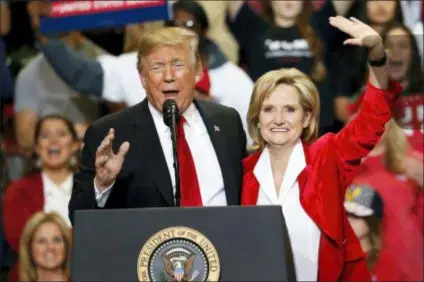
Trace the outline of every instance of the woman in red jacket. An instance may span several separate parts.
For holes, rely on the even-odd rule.
[[[401,86],[396,83],[390,83],[386,72],[385,55],[381,37],[369,26],[353,18],[336,17],[329,20],[331,25],[353,37],[344,43],[369,48],[369,56],[370,74],[363,106],[356,118],[337,134],[327,134],[313,143],[318,131],[319,97],[315,86],[306,75],[295,69],[285,69],[272,71],[262,76],[255,85],[248,114],[249,131],[257,146],[258,152],[244,160],[244,173],[242,196],[242,205],[281,205],[289,235],[295,266],[297,280],[317,281],[354,280],[362,281],[371,279],[359,242],[349,224],[343,205],[345,190],[356,173],[362,158],[366,156],[377,142],[384,131],[384,125],[391,117],[391,106],[394,102],[396,95],[402,91]]]
[[[59,213],[70,227],[70,222],[68,216],[68,205],[71,195],[73,183],[73,172],[77,165],[77,160],[75,155],[79,150],[79,142],[73,124],[61,116],[51,115],[40,119],[35,129],[35,138],[36,146],[35,150],[36,160],[36,167],[35,171],[28,174],[22,179],[11,183],[7,189],[4,196],[3,209],[4,207],[3,216],[4,230],[7,241],[13,250],[19,255],[19,242],[21,235],[23,229],[30,217],[39,211],[43,211],[47,212],[54,211]],[[9,274],[12,281],[16,280],[17,270],[16,265]]]

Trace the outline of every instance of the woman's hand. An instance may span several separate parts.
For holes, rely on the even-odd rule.
[[[351,17],[350,19],[345,18],[341,16],[335,17],[330,17],[330,24],[335,27],[352,37],[344,41],[344,45],[350,45],[364,47],[370,49],[370,60],[376,60],[381,59],[384,55],[384,50],[383,41],[380,35],[373,29],[369,26],[355,18]]]
[[[355,18],[351,17],[350,20],[340,16],[335,17],[330,17],[329,21],[331,25],[351,36],[352,38],[345,40],[344,45],[350,45],[368,48],[369,52],[368,57],[369,61],[378,61],[384,58],[385,52],[382,38],[374,29]],[[381,66],[369,66],[369,82],[378,89],[387,89],[389,84],[389,78],[387,72],[386,64]]]

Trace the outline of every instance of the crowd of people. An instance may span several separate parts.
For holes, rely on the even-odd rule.
[[[281,205],[291,243],[297,280],[422,281],[424,259],[424,175],[423,152],[424,142],[423,1],[332,0],[300,1],[172,1],[172,17],[169,21],[146,22],[107,30],[73,31],[52,37],[40,33],[39,18],[48,14],[49,4],[43,1],[0,1],[0,87],[1,109],[0,188],[1,196],[0,261],[2,273],[12,281],[68,281],[70,276],[73,212],[80,209],[161,207],[174,206],[176,184],[169,128],[162,122],[162,105],[167,98],[174,98],[182,115],[178,128],[180,158],[181,206],[262,205]]]

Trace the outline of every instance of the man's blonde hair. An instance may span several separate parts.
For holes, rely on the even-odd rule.
[[[201,62],[198,48],[198,44],[199,40],[197,34],[189,30],[183,28],[175,27],[164,27],[145,32],[141,38],[138,50],[137,65],[138,70],[141,72],[143,65],[143,59],[148,56],[152,53],[157,49],[165,46],[181,48],[186,48],[191,54],[196,71],[201,70]]]
[[[63,270],[66,276],[70,278],[71,264],[72,236],[71,230],[61,216],[55,212],[47,213],[41,211],[34,214],[28,221],[25,226],[20,239],[19,262],[19,276],[20,281],[38,281],[36,267],[33,258],[31,248],[34,235],[38,228],[45,223],[54,223],[60,230],[65,242],[65,261],[63,265]]]
[[[308,76],[302,72],[294,68],[288,69],[281,69],[267,72],[259,78],[255,84],[248,111],[248,115],[247,118],[249,133],[254,142],[254,149],[263,149],[266,144],[260,133],[258,126],[259,120],[259,116],[263,102],[280,84],[285,84],[294,87],[299,94],[300,103],[305,113],[310,113],[311,115],[308,126],[302,131],[301,139],[308,142],[314,141],[318,137],[319,123],[319,117],[320,107],[319,94],[317,88]]]

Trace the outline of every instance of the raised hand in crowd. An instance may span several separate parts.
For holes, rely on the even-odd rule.
[[[34,0],[32,1],[28,1],[27,7],[27,11],[29,16],[32,29],[37,40],[44,44],[47,39],[40,31],[40,17],[43,16],[48,16],[50,13],[51,9],[51,5],[47,1],[41,0]]]
[[[117,176],[121,170],[125,157],[128,151],[130,146],[129,142],[125,142],[121,144],[118,153],[115,154],[113,151],[112,144],[115,137],[114,129],[111,128],[107,135],[97,149],[96,154],[95,165],[96,169],[95,184],[97,189],[101,192],[106,189],[113,184]]]
[[[344,44],[356,46],[369,48],[371,52],[370,53],[370,59],[380,59],[382,54],[384,51],[383,42],[381,36],[373,29],[368,25],[353,17],[349,19],[341,16],[335,17],[330,17],[330,24],[335,27],[339,29],[352,37],[352,38],[345,40]]]
[[[352,37],[344,41],[345,46],[346,45],[356,46],[368,48],[369,52],[369,61],[376,62],[376,64],[370,66],[370,72],[369,81],[375,86],[382,89],[386,89],[388,86],[388,75],[385,66],[387,65],[383,62],[381,65],[377,63],[385,58],[385,52],[382,37],[373,29],[368,25],[353,17],[349,19],[339,16],[335,17],[330,17],[330,24]]]

